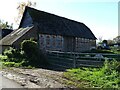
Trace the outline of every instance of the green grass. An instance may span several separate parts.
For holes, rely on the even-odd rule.
[[[120,73],[116,70],[117,66],[118,65],[116,61],[114,62],[108,62],[110,63],[106,62],[105,64],[106,65],[101,68],[82,68],[72,69],[68,69],[67,72],[64,73],[64,77],[65,77],[72,82],[69,83],[68,81],[68,84],[75,85],[77,87],[87,87],[91,88],[95,87],[99,88],[97,87],[102,88],[120,88]],[[119,64],[120,66],[120,63]]]
[[[82,53],[105,53],[114,54],[114,51],[110,50],[101,50],[96,49],[92,50],[89,50]]]
[[[111,47],[111,51],[115,53],[116,54],[120,54],[120,46],[119,48]]]

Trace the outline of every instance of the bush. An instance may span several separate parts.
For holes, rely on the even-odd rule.
[[[35,55],[38,51],[38,46],[36,42],[31,40],[24,40],[21,44],[21,48],[25,53],[27,56],[30,56],[34,54],[35,52]]]
[[[3,66],[12,67],[14,67],[15,63],[16,62],[3,62],[3,64],[2,62]]]
[[[44,54],[40,51],[38,44],[34,41],[30,40],[24,40],[21,44],[21,48],[24,52],[27,58],[28,65],[33,65],[31,66],[40,67],[38,66],[43,65],[47,62],[46,61]]]
[[[8,57],[3,55],[0,55],[0,61],[7,61]]]
[[[105,60],[103,69],[105,69],[105,72],[110,74],[110,73],[114,72],[112,71],[114,70],[120,73],[120,62],[115,60],[110,61],[106,60]]]
[[[0,60],[3,61],[3,65],[6,66],[11,67],[15,66],[13,67],[29,66],[34,67],[32,66],[37,67],[38,67],[42,65],[46,65],[47,63],[44,55],[39,49],[38,45],[35,41],[29,40],[24,40],[21,44],[21,49],[19,49],[21,50],[15,49],[11,47],[9,49],[4,51],[3,55],[0,56]]]
[[[23,60],[25,57],[24,53],[23,53],[20,51],[11,47],[9,49],[4,51],[4,55],[8,57],[7,58],[6,61],[9,62],[17,62],[15,63],[19,62],[23,61]]]
[[[22,66],[22,62],[18,63],[12,62],[3,62],[2,64],[3,66],[12,67],[21,67]]]

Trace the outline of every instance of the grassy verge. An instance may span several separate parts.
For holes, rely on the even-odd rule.
[[[67,82],[65,83],[67,84],[75,85],[77,87],[91,88],[95,87],[93,88],[120,88],[120,73],[119,71],[120,67],[120,63],[116,61],[112,61],[110,62],[106,61],[104,66],[101,68],[82,68],[72,69],[68,69],[67,72],[64,73],[64,77],[68,79],[69,80],[71,81]]]

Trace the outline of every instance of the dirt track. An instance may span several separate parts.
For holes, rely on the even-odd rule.
[[[2,73],[4,74],[2,75],[17,82],[26,88],[62,88],[69,87],[65,85],[64,82],[65,79],[62,77],[63,73],[64,72],[58,71],[56,71],[44,69],[26,69],[14,68],[10,68],[12,69],[7,70],[9,69],[3,69]]]

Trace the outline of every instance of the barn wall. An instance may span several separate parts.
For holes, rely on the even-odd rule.
[[[44,50],[48,50],[59,51],[63,51],[63,37],[59,35],[53,35],[43,34],[39,34],[39,44],[41,49]]]
[[[41,49],[44,50],[60,51],[69,52],[80,52],[88,50],[92,49],[91,48],[96,46],[96,42],[97,41],[88,39],[80,38],[71,37],[63,36],[65,37],[58,35],[53,35],[43,34],[39,34],[39,44]]]
[[[96,40],[87,39],[83,38],[76,38],[76,45],[75,49],[76,47],[75,51],[78,52],[80,52],[88,50],[92,49],[91,48],[96,46]]]
[[[63,40],[64,45],[63,43],[64,47],[63,46],[64,50],[65,51],[70,52],[74,52],[75,50],[75,46],[76,42],[75,41],[75,37],[70,37],[64,36],[64,42]]]

